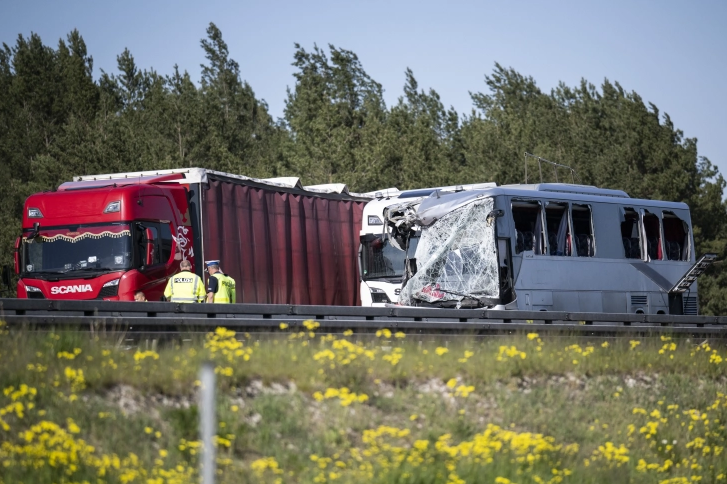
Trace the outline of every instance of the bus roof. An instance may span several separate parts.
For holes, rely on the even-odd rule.
[[[435,188],[427,188],[425,189],[418,189],[401,192],[398,196],[399,199],[406,198],[411,198],[426,197],[430,195],[437,189]]]
[[[457,192],[440,193],[424,199],[418,209],[418,217],[422,225],[426,226],[431,224],[448,213],[481,198],[503,195],[527,199],[551,199],[582,203],[602,203],[617,204],[625,206],[636,206],[651,207],[672,210],[689,210],[688,205],[682,202],[677,202],[643,199],[634,199],[622,192],[625,196],[608,193],[621,191],[574,185],[575,190],[568,190],[566,184],[539,184],[541,185],[511,185],[479,190]],[[604,189],[607,193],[599,193]],[[539,189],[545,185],[545,190]]]
[[[503,185],[502,188],[512,188],[522,190],[528,190],[550,192],[570,193],[584,195],[594,195],[610,197],[626,198],[630,198],[628,194],[624,191],[620,190],[601,188],[588,185],[582,185],[559,183],[542,183],[540,184],[519,184]]]

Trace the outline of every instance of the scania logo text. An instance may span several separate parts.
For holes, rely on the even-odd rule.
[[[92,288],[90,284],[78,284],[80,285],[56,286],[51,288],[51,294],[63,294],[85,292],[91,292]]]

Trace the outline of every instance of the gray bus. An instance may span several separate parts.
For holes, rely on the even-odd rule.
[[[712,253],[696,261],[689,207],[683,203],[631,198],[623,191],[568,184],[542,183],[529,185],[511,185],[452,193],[435,192],[423,200],[416,212],[403,223],[389,224],[392,237],[405,238],[413,233],[411,227],[421,227],[421,235],[415,254],[407,254],[406,282],[399,299],[402,305],[467,308],[478,307],[529,310],[698,315],[696,278],[715,257]]]

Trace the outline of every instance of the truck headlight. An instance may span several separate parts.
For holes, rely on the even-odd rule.
[[[26,285],[26,291],[30,293],[31,292],[36,293],[40,293],[42,292],[41,289],[37,288],[38,287],[30,286]]]
[[[103,287],[109,287],[118,286],[120,279],[121,278],[113,280],[112,280],[104,284]]]
[[[374,287],[370,287],[370,290],[373,303],[391,303],[385,291],[379,288]]]

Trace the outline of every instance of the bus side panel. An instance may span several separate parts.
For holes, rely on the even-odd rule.
[[[628,259],[612,259],[542,256],[535,256],[529,251],[523,253],[523,257],[515,256],[521,260],[521,265],[515,285],[518,296],[518,308],[525,310],[539,310],[599,312],[634,312],[638,310],[648,313],[668,312],[668,298],[666,292],[650,278],[636,268],[633,264],[644,264],[640,261],[633,263]],[[669,281],[675,281],[692,265],[686,261],[654,261],[648,265]],[[542,295],[545,291],[552,293],[552,303]],[[694,289],[689,296],[696,296]]]
[[[627,295],[622,292],[615,292],[609,291],[603,293],[603,311],[607,313],[627,313]]]
[[[624,249],[621,234],[621,223],[620,206],[615,204],[605,203],[590,203],[594,228],[595,258],[620,259],[624,259]]]
[[[234,183],[225,180],[209,179],[208,189],[203,192],[201,203],[202,207],[204,260],[221,260],[221,269],[237,281],[237,303],[321,305],[359,305],[358,255],[359,235],[365,202],[327,198],[279,192],[273,189]]]

